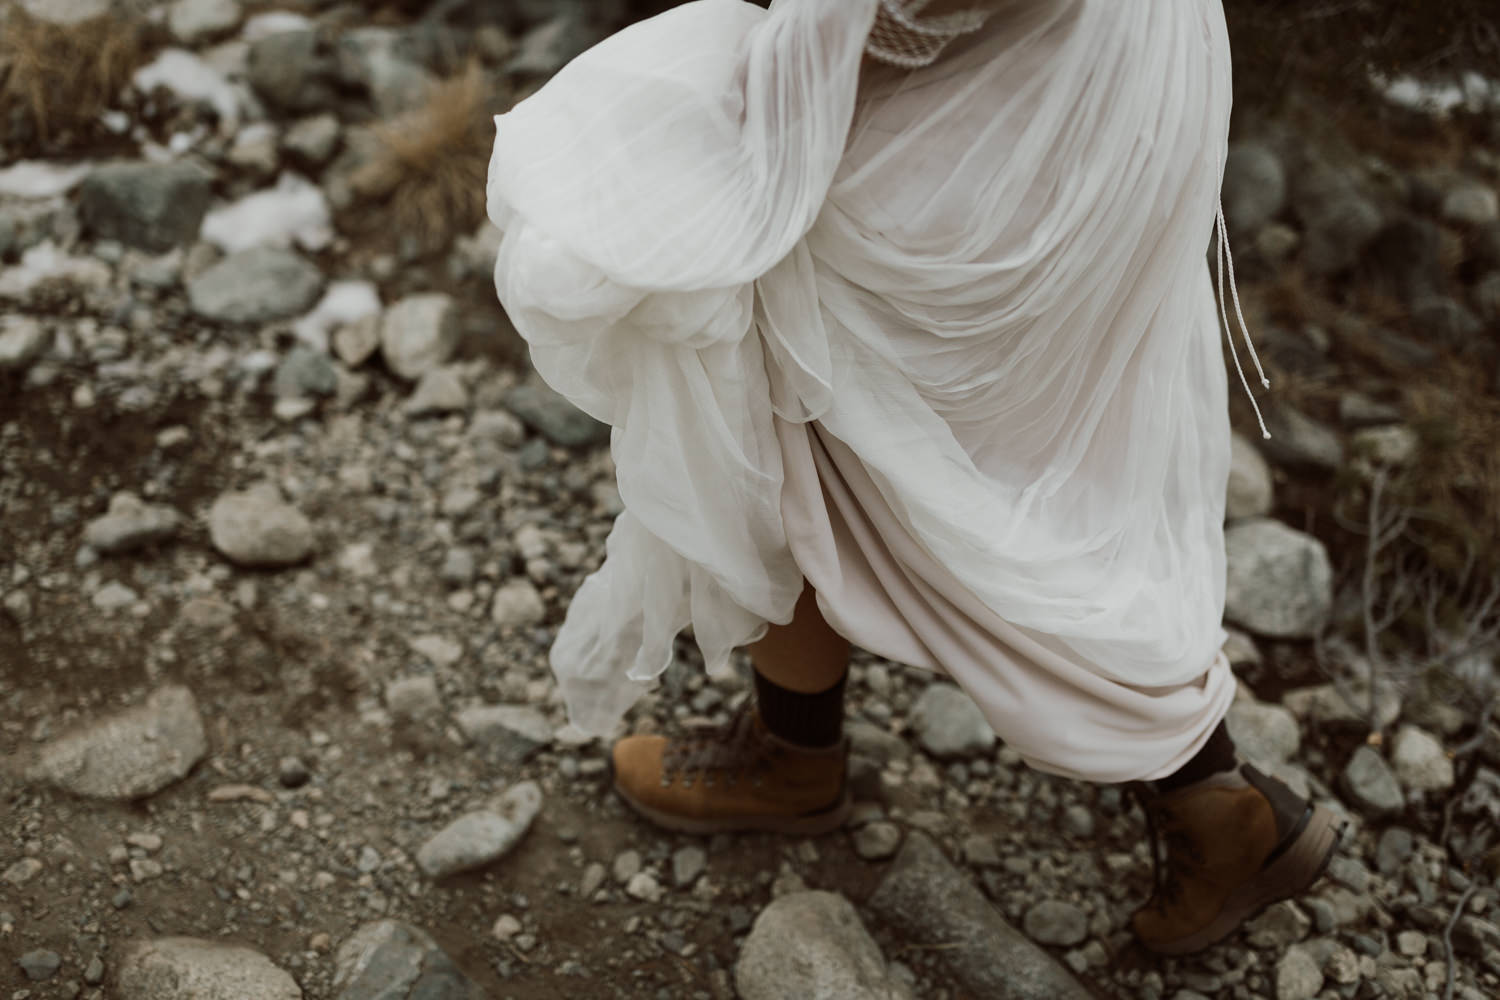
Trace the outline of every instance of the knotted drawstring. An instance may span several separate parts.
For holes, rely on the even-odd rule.
[[[1239,356],[1227,310],[1224,286],[1225,263],[1228,263],[1230,291],[1242,334],[1263,387],[1269,389],[1271,383],[1264,370],[1249,334],[1240,303],[1221,196],[1217,197],[1216,232],[1218,247],[1216,254],[1218,295],[1221,317],[1239,378],[1257,419],[1263,438],[1269,440],[1271,436],[1250,386]],[[1219,176],[1222,184],[1223,161],[1219,160]]]
[[[1162,908],[1174,902],[1181,893],[1183,869],[1191,867],[1199,858],[1197,845],[1179,829],[1168,823],[1163,825],[1158,818],[1160,794],[1147,782],[1135,782],[1129,787],[1145,818],[1147,836],[1151,850],[1153,891],[1149,904]]]
[[[665,755],[662,784],[668,786],[680,776],[688,789],[698,777],[708,786],[712,786],[714,773],[724,774],[728,786],[733,786],[738,777],[755,772],[762,759],[758,723],[752,707],[753,702],[747,699],[724,726],[699,736],[687,738],[672,744]]]

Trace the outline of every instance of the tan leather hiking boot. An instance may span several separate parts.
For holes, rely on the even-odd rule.
[[[1157,887],[1150,901],[1132,917],[1135,935],[1148,950],[1167,955],[1191,954],[1220,941],[1269,904],[1301,893],[1320,877],[1337,848],[1345,823],[1329,810],[1309,804],[1284,785],[1245,763],[1235,769],[1165,794],[1142,794],[1151,835]],[[1159,857],[1164,843],[1166,859]]]
[[[747,703],[725,728],[704,734],[670,739],[659,736],[633,736],[620,740],[613,748],[611,762],[615,791],[636,811],[662,828],[691,833],[761,831],[814,836],[840,827],[847,817],[853,802],[846,781],[847,739],[828,749],[804,748],[785,742],[767,731],[754,707]]]

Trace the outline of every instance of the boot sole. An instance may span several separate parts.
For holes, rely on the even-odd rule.
[[[1299,895],[1314,884],[1322,876],[1336,853],[1346,828],[1347,822],[1328,809],[1315,805],[1306,824],[1287,847],[1253,879],[1230,895],[1216,918],[1199,932],[1167,943],[1142,944],[1149,950],[1160,955],[1179,956],[1201,951],[1221,941],[1272,904]]]
[[[719,818],[686,817],[657,810],[640,803],[616,783],[613,790],[635,812],[657,826],[675,832],[708,835],[722,833],[759,832],[801,836],[816,836],[831,832],[843,826],[852,810],[853,800],[851,792],[846,786],[837,803],[825,810],[800,816],[749,815]]]

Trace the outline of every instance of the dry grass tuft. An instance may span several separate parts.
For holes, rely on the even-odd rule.
[[[498,109],[490,82],[477,62],[470,62],[463,71],[437,84],[423,105],[374,127],[377,151],[352,177],[353,188],[366,198],[384,201],[389,214],[385,220],[397,233],[413,235],[425,251],[436,251],[448,245],[457,234],[472,232],[484,216],[487,168],[493,132],[490,116]]]
[[[112,103],[148,54],[147,28],[141,20],[121,15],[107,15],[64,26],[37,18],[15,3],[0,12],[0,109],[19,109],[21,120],[0,122],[0,127],[23,129],[15,139],[46,145],[72,131],[89,129],[102,111]]]
[[[1407,503],[1430,510],[1462,534],[1488,557],[1485,562],[1495,559],[1500,537],[1500,447],[1500,401],[1490,391],[1490,368],[1464,359],[1452,359],[1430,377],[1410,380],[1404,390],[1406,407],[1423,442],[1420,473],[1408,486]]]

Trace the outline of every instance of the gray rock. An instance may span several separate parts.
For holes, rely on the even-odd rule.
[[[1270,519],[1251,519],[1233,524],[1224,532],[1227,561],[1226,619],[1253,633],[1274,638],[1303,639],[1313,637],[1330,617],[1333,600],[1333,572],[1325,548],[1319,540]]]
[[[883,861],[895,855],[902,841],[901,829],[890,822],[878,821],[863,826],[854,832],[852,840],[855,853],[863,859],[870,861]]]
[[[743,946],[734,971],[735,986],[742,1000],[785,1000],[792,997],[809,1000],[895,1000],[900,995],[888,975],[881,951],[864,927],[852,905],[843,896],[826,892],[795,892],[776,899],[760,913]]]
[[[117,581],[110,581],[98,589],[91,598],[91,604],[99,610],[108,613],[116,612],[133,605],[139,600],[139,594],[131,588]]]
[[[341,361],[350,368],[357,368],[362,365],[380,349],[381,339],[380,327],[381,323],[379,316],[371,315],[336,329],[332,339],[334,350]]]
[[[672,869],[674,885],[680,889],[691,887],[707,868],[707,855],[703,848],[695,845],[689,845],[678,849],[672,856]]]
[[[118,163],[100,167],[88,175],[78,187],[78,213],[83,226],[94,238],[112,240],[153,253],[163,253],[196,238],[212,195],[212,174],[188,162],[164,163]]]
[[[297,112],[320,111],[334,103],[339,72],[337,53],[312,30],[296,30],[269,35],[252,42],[248,53],[247,72],[249,81],[257,93],[271,104],[284,111]]]
[[[1361,745],[1354,753],[1341,775],[1343,787],[1357,808],[1369,816],[1376,817],[1397,813],[1405,807],[1405,801],[1399,782],[1377,750],[1369,745]]]
[[[1311,930],[1312,921],[1292,901],[1283,901],[1268,908],[1245,926],[1247,940],[1252,947],[1271,950],[1280,953],[1292,945],[1303,940]]]
[[[1420,438],[1414,430],[1404,425],[1366,427],[1354,434],[1351,443],[1353,453],[1376,465],[1397,468],[1407,466],[1415,460],[1420,446]]]
[[[515,54],[506,64],[505,72],[524,75],[550,76],[575,57],[601,40],[604,34],[597,22],[582,7],[564,8],[560,14],[534,28],[521,38]]]
[[[1313,1000],[1322,988],[1324,977],[1319,963],[1305,947],[1298,945],[1290,948],[1276,965],[1276,1000]]]
[[[524,424],[512,414],[503,410],[484,410],[474,414],[470,422],[468,430],[469,435],[478,440],[492,441],[504,448],[517,448],[525,442],[526,433]]]
[[[46,351],[52,340],[51,330],[34,317],[12,314],[7,314],[0,318],[0,372],[23,370],[31,365]]]
[[[1052,946],[1071,947],[1083,942],[1088,937],[1088,919],[1081,909],[1071,903],[1055,900],[1044,900],[1031,907],[1024,916],[1023,927],[1028,936],[1039,943]]]
[[[1344,692],[1332,683],[1295,689],[1286,693],[1282,700],[1283,704],[1301,720],[1320,724],[1339,723],[1361,723],[1381,730],[1394,723],[1401,713],[1402,704],[1399,692],[1391,682],[1382,679],[1376,686],[1374,720],[1368,718],[1370,703],[1368,681],[1355,681],[1348,683]]]
[[[1405,828],[1393,826],[1383,830],[1377,842],[1375,860],[1377,870],[1389,878],[1397,875],[1416,850],[1416,842],[1413,834]]]
[[[386,685],[384,693],[385,704],[392,717],[402,723],[418,722],[430,720],[442,714],[443,703],[435,678],[428,674],[393,679]]]
[[[1297,172],[1292,199],[1293,209],[1304,230],[1303,265],[1314,275],[1330,275],[1350,268],[1380,231],[1384,221],[1378,206],[1357,187],[1346,170],[1322,164]]]
[[[324,352],[305,346],[299,346],[292,349],[277,367],[274,382],[275,394],[281,398],[291,398],[328,397],[334,395],[338,386],[337,373],[331,360]]]
[[[345,84],[366,91],[379,114],[388,117],[414,108],[427,98],[435,79],[423,64],[425,55],[419,33],[401,31],[383,27],[361,27],[343,32],[338,43],[338,63],[340,75]]]
[[[963,991],[989,1000],[1085,1000],[1092,995],[1045,951],[1012,927],[993,909],[970,879],[953,866],[929,837],[917,831],[908,834],[902,851],[868,903],[873,912],[910,940],[945,944],[944,949],[935,955]]]
[[[565,447],[587,447],[608,443],[610,434],[609,427],[579,410],[558,393],[541,383],[526,383],[511,389],[504,398],[504,405],[524,423],[541,434],[553,443]]]
[[[850,720],[844,729],[850,741],[851,753],[870,758],[883,766],[894,760],[905,760],[910,758],[911,750],[907,742],[886,729],[861,720]]]
[[[546,609],[541,597],[532,583],[524,577],[517,577],[502,585],[495,593],[491,608],[491,621],[502,628],[519,628],[538,623],[545,618]]]
[[[1357,392],[1350,392],[1341,396],[1339,406],[1339,419],[1347,428],[1358,429],[1395,424],[1401,420],[1402,414],[1400,408],[1391,404],[1383,403]]]
[[[487,1000],[484,990],[466,976],[432,938],[417,928],[390,919],[362,926],[340,946],[335,957],[334,1000]]]
[[[1242,435],[1236,433],[1231,436],[1231,461],[1226,500],[1226,519],[1231,520],[1268,516],[1273,508],[1274,492],[1270,467],[1254,444]]]
[[[1410,314],[1414,325],[1429,342],[1448,348],[1462,350],[1473,346],[1484,332],[1484,323],[1460,302],[1446,295],[1428,295],[1415,300],[1410,307]]]
[[[452,297],[442,293],[421,293],[404,298],[387,310],[381,322],[381,348],[386,365],[396,376],[413,381],[446,363],[457,347],[460,337],[457,312]]]
[[[1301,235],[1296,229],[1283,223],[1273,221],[1263,225],[1256,235],[1253,245],[1256,254],[1264,261],[1270,264],[1278,264],[1294,253],[1301,244]]]
[[[526,705],[477,705],[458,712],[456,722],[466,738],[492,758],[504,764],[520,764],[553,741],[552,727],[540,712]]]
[[[238,0],[177,0],[171,7],[168,16],[168,24],[174,36],[185,45],[194,46],[217,38],[227,34],[237,28],[244,14]]]
[[[1273,462],[1292,469],[1336,471],[1342,467],[1344,460],[1344,448],[1337,432],[1287,405],[1282,404],[1269,408],[1265,416],[1267,427],[1273,437],[1262,442],[1263,451]]]
[[[332,113],[324,113],[299,120],[290,127],[282,138],[282,149],[291,156],[313,166],[321,166],[329,161],[337,150],[342,131],[342,126],[338,117]]]
[[[1416,726],[1405,725],[1398,730],[1391,744],[1391,765],[1402,786],[1409,792],[1420,794],[1445,791],[1455,784],[1455,771],[1453,762],[1446,754],[1440,740]]]
[[[61,969],[62,959],[56,952],[44,949],[37,949],[21,954],[16,962],[30,982],[43,982],[52,978]]]
[[[424,843],[416,855],[417,863],[428,876],[435,879],[488,865],[509,853],[526,834],[542,807],[542,793],[536,782],[526,781],[512,787],[489,809],[472,812],[460,817]]]
[[[468,391],[453,370],[446,368],[440,368],[427,371],[422,375],[412,395],[404,406],[407,416],[416,417],[461,412],[467,409],[469,401]]]
[[[247,491],[226,493],[215,501],[209,513],[210,538],[215,548],[228,559],[242,566],[275,568],[300,563],[311,555],[315,544],[315,535],[310,521],[296,509],[283,501],[274,486],[260,486]]]
[[[1500,219],[1500,198],[1492,186],[1470,181],[1457,185],[1446,194],[1442,203],[1442,214],[1446,220],[1460,225],[1478,227],[1494,223]]]
[[[931,755],[941,758],[958,758],[992,753],[995,743],[994,731],[978,707],[966,693],[952,684],[934,683],[924,690],[912,707],[909,722],[919,744]]]
[[[473,552],[469,548],[455,547],[447,551],[439,575],[445,584],[456,587],[466,586],[473,581],[477,571],[477,562]]]
[[[185,937],[170,937],[129,943],[117,963],[114,997],[120,1000],[301,1000],[302,992],[293,978],[263,955],[248,948],[218,942]]]
[[[101,554],[111,555],[129,552],[168,540],[174,536],[181,522],[180,515],[173,509],[164,505],[146,504],[133,494],[121,492],[112,497],[107,514],[88,523],[83,534],[85,543]]]
[[[187,280],[187,288],[190,304],[197,315],[212,321],[243,324],[261,324],[302,314],[313,305],[322,290],[324,277],[317,267],[291,250],[261,245],[230,255]]]
[[[1285,205],[1287,193],[1286,175],[1280,159],[1273,150],[1263,144],[1252,142],[1238,142],[1230,146],[1225,164],[1222,185],[1224,214],[1232,238],[1252,235],[1279,213]]]
[[[77,795],[123,800],[146,797],[183,778],[207,752],[204,726],[192,693],[183,686],[166,686],[155,691],[143,704],[104,717],[52,742],[41,751],[32,775]]]
[[[1300,730],[1294,715],[1282,706],[1242,700],[1232,704],[1226,718],[1227,729],[1240,753],[1263,770],[1268,770],[1294,757],[1300,746]]]

